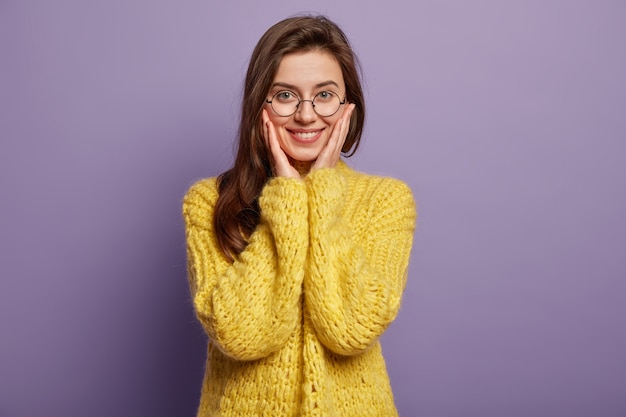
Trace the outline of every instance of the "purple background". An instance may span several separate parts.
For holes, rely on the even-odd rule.
[[[77,0],[4,0],[0,8],[0,416],[193,416],[203,371],[205,339],[192,314],[185,274],[184,232],[180,212],[182,194],[195,179],[218,174],[231,163],[242,79],[249,55],[258,37],[274,22],[304,9],[325,13],[341,24],[351,38],[364,66],[369,115],[363,147],[351,163],[361,170],[403,178],[414,189],[420,214],[408,284],[401,314],[382,340],[398,406],[403,417],[626,416],[626,162],[626,3],[622,1],[317,1],[236,2],[119,0],[92,2]]]

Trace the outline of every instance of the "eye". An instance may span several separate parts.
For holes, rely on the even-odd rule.
[[[334,95],[332,92],[328,91],[321,91],[323,92],[319,92],[316,96],[316,101],[323,102],[331,101],[334,99]]]
[[[281,91],[277,93],[274,96],[275,99],[281,102],[288,102],[297,101],[298,99],[296,95],[293,92],[289,91]]]

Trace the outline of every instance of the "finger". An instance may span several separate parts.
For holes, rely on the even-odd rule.
[[[356,105],[353,103],[351,103],[348,107],[344,113],[342,117],[343,117],[348,125],[350,124],[351,118],[356,108]]]
[[[335,123],[332,128],[328,141],[318,157],[312,169],[328,168],[336,166],[338,161],[349,130],[351,116],[355,106],[354,104],[349,104],[345,109],[340,118]]]
[[[284,156],[284,154],[280,148],[276,135],[276,131],[274,125],[269,119],[266,123],[268,134],[268,143],[270,147],[271,152],[275,162],[279,162]]]
[[[347,108],[342,115],[335,123],[332,128],[332,130],[325,149],[329,148],[334,149],[336,148],[341,137],[341,133],[342,127],[345,123],[345,119]]]
[[[264,108],[262,113],[263,129],[263,134],[266,145],[270,153],[271,158],[270,163],[275,174],[277,170],[276,167],[277,163],[277,159],[280,159],[280,154],[277,155],[277,145],[275,135],[275,130],[273,125],[265,109]]]
[[[341,123],[339,129],[338,139],[335,145],[339,152],[343,146],[347,137],[348,132],[349,132],[351,117],[354,110],[355,106],[354,104],[350,104],[346,109],[343,114],[341,119]]]
[[[262,115],[262,129],[263,137],[267,146],[269,146],[269,134],[268,127],[269,117],[266,110],[264,109],[263,108]]]
[[[272,122],[268,120],[266,123],[266,127],[268,131],[268,142],[273,155],[276,159],[276,155],[277,145],[279,148],[277,141],[275,128]]]
[[[275,173],[277,176],[295,178],[300,178],[298,171],[292,166],[286,154],[282,149],[278,140],[274,124],[269,119],[267,123],[269,134],[270,148],[274,162]]]
[[[269,117],[264,109],[264,127],[266,134],[266,140],[275,161],[279,158],[279,161],[284,154],[280,148],[277,138],[275,127],[269,118]]]

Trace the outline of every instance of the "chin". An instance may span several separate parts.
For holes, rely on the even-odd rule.
[[[295,162],[306,163],[312,163],[316,161],[318,156],[319,156],[319,152],[314,154],[294,154],[292,157],[290,154],[290,159]]]
[[[321,151],[322,150],[310,149],[296,149],[289,152],[285,152],[293,162],[294,161],[306,163],[314,162],[318,157]]]

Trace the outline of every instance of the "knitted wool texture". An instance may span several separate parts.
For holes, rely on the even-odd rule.
[[[206,369],[197,416],[260,416],[389,417],[397,414],[378,338],[397,315],[405,283],[416,217],[415,205],[410,189],[401,181],[357,173],[340,161],[336,168],[312,171],[304,180],[273,178],[265,186],[260,197],[261,219],[246,248],[233,263],[228,262],[219,248],[212,225],[213,209],[218,196],[216,178],[201,180],[190,188],[184,199],[183,211],[186,227],[189,281],[196,315],[209,337]]]

